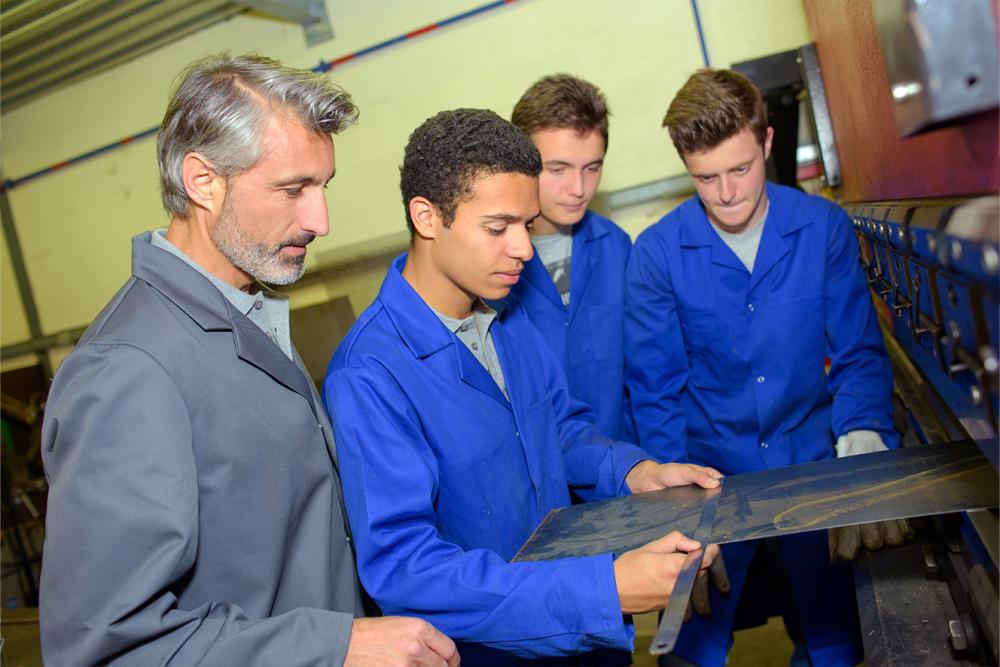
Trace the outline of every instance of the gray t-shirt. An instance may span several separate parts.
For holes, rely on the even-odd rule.
[[[729,233],[712,223],[712,227],[724,242],[736,255],[752,275],[756,256],[769,210],[769,201],[768,207],[760,221],[752,227],[740,233]]]
[[[572,233],[566,233],[558,232],[553,234],[532,236],[532,241],[539,258],[549,274],[562,300],[564,306],[568,308],[570,301],[570,271],[572,248]]]
[[[482,300],[478,300],[473,306],[473,312],[470,317],[463,319],[451,318],[431,308],[442,323],[461,340],[488,372],[504,395],[509,401],[502,369],[494,344],[490,328],[496,317],[497,312],[485,304]]]
[[[287,296],[271,290],[259,283],[255,283],[253,292],[245,292],[221,280],[207,271],[164,237],[167,229],[157,229],[151,233],[151,244],[178,257],[212,282],[232,304],[255,324],[292,360],[292,352],[290,334],[289,305]]]

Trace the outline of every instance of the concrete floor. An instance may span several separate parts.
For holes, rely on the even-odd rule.
[[[766,625],[734,632],[734,643],[729,653],[727,667],[786,667],[793,652],[793,645],[787,635],[782,619],[775,616]],[[656,657],[648,654],[648,648],[656,631],[657,614],[645,614],[635,617],[636,631],[635,651],[633,655],[633,667],[656,667]]]
[[[37,608],[20,608],[16,609],[4,609],[0,615],[0,636],[3,640],[2,656],[3,660],[3,667],[36,667],[42,665],[39,641]]]

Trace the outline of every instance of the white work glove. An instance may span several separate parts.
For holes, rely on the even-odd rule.
[[[900,546],[915,535],[905,518],[880,522],[829,529],[828,542],[831,561],[837,560],[852,561],[857,557],[862,544],[870,551],[880,550],[883,545]],[[868,430],[854,430],[839,437],[835,447],[838,458],[888,450],[877,432]]]
[[[888,449],[877,432],[868,430],[856,430],[847,433],[839,437],[835,447],[838,458],[883,451]]]

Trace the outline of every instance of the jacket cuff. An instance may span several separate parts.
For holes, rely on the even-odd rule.
[[[628,474],[635,465],[646,460],[656,460],[649,453],[637,446],[626,443],[616,443],[614,454],[614,468],[616,476],[615,483],[616,495],[620,497],[632,494],[625,481]]]

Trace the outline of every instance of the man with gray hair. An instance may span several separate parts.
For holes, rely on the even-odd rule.
[[[336,172],[331,135],[351,125],[358,114],[349,96],[324,76],[290,68],[263,57],[219,55],[196,62],[183,74],[163,120],[157,146],[164,206],[171,215],[169,227],[133,238],[131,277],[100,314],[55,376],[45,416],[43,457],[50,486],[40,605],[42,651],[46,664],[405,665],[458,665],[456,646],[426,622],[411,618],[364,618],[350,535],[345,520],[332,430],[321,403],[289,338],[288,301],[259,282],[287,284],[302,276],[306,245],[329,230],[324,188]]]

